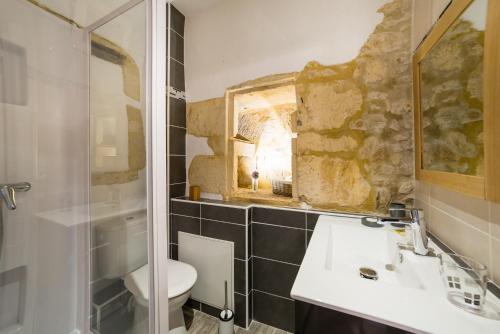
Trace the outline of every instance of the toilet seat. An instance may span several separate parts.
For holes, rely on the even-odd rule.
[[[188,264],[182,262],[168,259],[168,299],[174,298],[183,294],[191,289],[195,283],[197,278],[197,273],[194,267]],[[149,265],[147,264],[125,276],[124,281],[125,286],[136,298],[139,303],[145,303],[147,307],[149,296]]]

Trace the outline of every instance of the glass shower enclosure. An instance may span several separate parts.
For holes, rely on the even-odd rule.
[[[97,1],[59,0],[2,0],[0,4],[0,334],[154,333],[159,328],[156,320],[158,297],[153,298],[156,285],[152,275],[159,236],[154,233],[152,172],[152,105],[151,54],[148,48],[152,27],[152,1],[126,0]]]

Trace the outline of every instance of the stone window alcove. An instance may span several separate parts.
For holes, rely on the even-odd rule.
[[[296,198],[295,175],[295,116],[297,105],[294,78],[290,77],[283,79],[231,89],[227,91],[228,141],[228,159],[227,190],[231,197],[245,198],[255,200],[286,202],[291,202]],[[291,196],[273,193],[273,182],[278,183],[292,189]],[[257,191],[252,190],[252,175],[256,170],[259,174]]]

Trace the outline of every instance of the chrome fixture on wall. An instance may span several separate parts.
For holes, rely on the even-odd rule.
[[[6,206],[10,210],[15,210],[17,206],[16,205],[15,193],[18,191],[25,192],[31,190],[31,184],[27,182],[19,182],[21,183],[7,184],[0,184],[0,194]]]

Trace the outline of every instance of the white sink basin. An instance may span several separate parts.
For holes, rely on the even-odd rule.
[[[406,250],[398,251],[397,243],[406,243],[406,239],[392,227],[374,228],[363,226],[360,219],[346,216],[320,216],[291,293],[292,298],[317,305],[387,324],[391,326],[418,333],[500,333],[500,321],[486,318],[469,313],[456,307],[448,301],[439,271],[439,259],[434,257],[423,257]],[[371,280],[360,276],[360,267],[367,267],[376,271],[378,280]],[[500,317],[500,303],[490,303],[490,313]],[[438,253],[443,252],[431,241],[428,245]],[[385,269],[388,264],[394,265],[393,270]],[[498,301],[491,295],[490,300]]]

